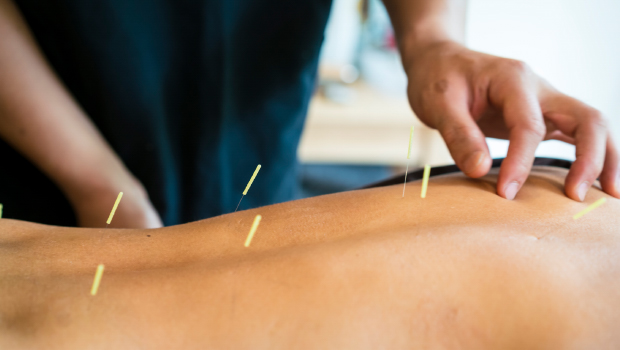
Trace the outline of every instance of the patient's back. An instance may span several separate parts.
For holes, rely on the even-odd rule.
[[[494,194],[496,174],[475,181],[456,174],[431,179],[426,200],[419,197],[420,183],[409,183],[404,200],[401,187],[384,187],[301,200],[222,216],[186,225],[150,230],[67,229],[0,219],[0,348],[317,348],[324,349],[471,348],[620,348],[620,338],[615,331],[620,321],[620,266],[619,201],[609,197],[606,204],[576,221],[571,217],[605,194],[593,188],[583,204],[572,201],[561,193],[565,170],[538,167],[514,201],[505,200]],[[101,262],[106,266],[98,293],[95,297],[89,294],[96,266]],[[243,244],[256,213],[264,216],[249,249]]]

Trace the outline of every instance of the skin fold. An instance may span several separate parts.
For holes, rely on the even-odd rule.
[[[420,181],[407,184],[407,196],[402,200],[402,185],[348,192],[306,199],[229,214],[189,224],[155,229],[93,229],[54,227],[7,219],[0,219],[0,349],[130,349],[141,348],[364,349],[390,348],[469,349],[611,349],[620,347],[620,336],[615,331],[620,320],[620,223],[620,202],[594,187],[583,203],[572,201],[562,193],[566,170],[537,166],[513,202],[495,195],[497,171],[476,180],[459,173],[431,178],[426,199],[419,199]],[[608,198],[604,205],[574,222],[572,216],[603,196]],[[97,296],[89,295],[97,264],[106,265]],[[263,217],[249,249],[242,246],[256,214]]]

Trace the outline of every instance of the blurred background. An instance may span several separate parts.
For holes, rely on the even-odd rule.
[[[302,197],[349,190],[405,172],[410,127],[415,125],[415,130],[409,169],[420,167],[425,164],[438,165],[454,164],[444,143],[436,131],[428,129],[419,122],[409,107],[405,94],[407,82],[399,57],[388,15],[380,0],[334,0],[321,54],[317,92],[312,101],[298,153],[301,164]],[[467,18],[466,43],[469,48],[495,55],[522,60],[559,90],[581,100],[602,111],[609,121],[616,140],[620,140],[620,63],[620,0],[469,0]],[[536,156],[574,160],[574,147],[557,141],[545,141],[538,147]],[[487,142],[493,158],[506,157],[508,141],[487,138]]]

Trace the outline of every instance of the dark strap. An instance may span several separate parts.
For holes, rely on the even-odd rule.
[[[550,166],[570,169],[572,162],[565,160],[550,158],[535,158],[534,163],[535,166]],[[446,165],[448,166],[432,167],[430,173],[430,177],[459,172],[461,170],[455,165]],[[371,184],[362,188],[372,188],[404,183],[406,175],[402,174],[383,181]],[[422,179],[424,170],[422,167],[411,172],[407,176],[407,182],[416,181]],[[498,159],[493,159],[492,168],[500,167],[504,159],[503,157]]]

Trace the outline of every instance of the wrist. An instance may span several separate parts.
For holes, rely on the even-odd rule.
[[[444,26],[436,21],[428,20],[430,21],[423,21],[411,25],[408,30],[401,31],[398,42],[403,63],[405,66],[410,63],[415,61],[417,57],[431,50],[441,46],[454,46],[462,47],[460,38],[451,35],[450,31],[446,30]]]
[[[455,0],[449,1],[441,0],[406,1],[398,0],[383,0],[388,10],[399,45],[402,57],[406,60],[411,56],[415,56],[417,52],[436,43],[445,42],[463,43],[465,38],[465,29],[467,0]]]
[[[465,31],[464,18],[459,18],[465,16],[459,16],[453,11],[437,10],[424,14],[412,14],[403,18],[402,15],[392,21],[394,24],[394,29],[398,37],[401,50],[407,52],[439,42],[451,41],[463,43],[465,38],[464,35]]]
[[[438,58],[447,55],[454,54],[463,50],[466,47],[456,41],[449,38],[443,38],[438,37],[434,38],[429,38],[418,40],[413,39],[405,43],[403,43],[401,51],[401,58],[404,69],[407,74],[409,74],[409,70],[421,64],[424,65],[432,64],[437,61]],[[430,62],[428,56],[431,55]]]

